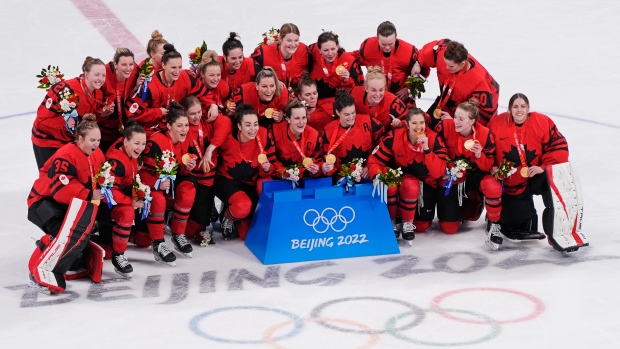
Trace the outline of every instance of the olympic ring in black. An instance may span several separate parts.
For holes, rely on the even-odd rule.
[[[313,228],[316,233],[321,234],[325,233],[330,228],[335,232],[339,233],[346,229],[347,225],[354,220],[356,215],[354,210],[349,206],[343,206],[338,212],[333,208],[329,207],[324,209],[321,213],[314,209],[309,209],[304,213],[303,218],[304,223],[308,226]],[[343,214],[344,209],[348,209],[352,215],[350,219],[347,219]],[[308,222],[308,216],[311,212],[313,214],[317,216],[310,221],[312,222]],[[339,221],[343,224],[342,228],[337,228],[333,226]],[[320,223],[325,224],[325,229],[318,230],[317,227]],[[333,215],[329,220],[326,216],[326,212],[333,212]]]

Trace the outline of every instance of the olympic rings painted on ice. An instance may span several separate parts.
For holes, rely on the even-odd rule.
[[[351,297],[347,298],[343,298],[330,301],[322,304],[316,307],[312,310],[311,317],[316,318],[321,318],[320,313],[327,307],[334,304],[348,301],[361,300],[374,300],[390,302],[402,305],[412,310],[412,313],[416,315],[415,320],[409,324],[397,329],[399,331],[405,330],[419,325],[425,319],[425,314],[422,309],[410,303],[401,300],[381,297]],[[327,324],[325,321],[318,321],[317,324],[327,328],[342,332],[350,332],[363,334],[376,333],[388,333],[388,330],[377,330],[373,329],[369,331],[347,329]]]
[[[450,312],[466,314],[480,318],[485,321],[480,323],[483,323],[491,325],[491,332],[480,339],[462,342],[451,342],[441,343],[424,341],[408,337],[399,332],[399,330],[394,328],[396,324],[396,322],[402,318],[414,314],[411,312],[404,313],[393,317],[386,322],[386,327],[391,335],[399,339],[416,344],[432,346],[460,346],[478,344],[491,340],[498,336],[501,332],[501,328],[498,322],[485,315],[470,311],[457,309],[435,308],[424,310],[426,312],[434,312],[441,313]]]
[[[339,233],[346,229],[347,225],[355,220],[355,211],[349,206],[344,206],[338,211],[330,207],[326,208],[320,213],[314,209],[308,209],[303,216],[303,220],[306,225],[313,228],[316,233],[321,234],[325,233],[330,227],[335,232]],[[351,213],[351,218],[347,219],[343,214],[344,209],[348,209]],[[316,216],[309,223],[307,219],[310,212],[312,216]],[[342,228],[337,228],[334,226],[339,220],[342,224]],[[328,219],[325,212],[333,212],[333,216]],[[324,226],[325,224],[325,229],[320,229]]]
[[[371,328],[363,324],[349,320],[338,319],[332,318],[303,318],[303,321],[314,322],[324,321],[335,322],[346,324],[358,327],[362,329],[366,333],[368,333],[370,337],[368,342],[364,345],[358,348],[363,349],[370,348],[376,345],[380,338],[377,332],[373,332]],[[263,340],[269,345],[275,348],[280,349],[286,349],[288,348],[277,344],[272,337],[275,332],[279,329],[284,327],[294,321],[292,320],[287,320],[287,321],[274,325],[270,327],[264,332],[263,336]]]
[[[466,292],[477,291],[486,291],[501,292],[518,295],[527,299],[533,302],[535,306],[534,312],[532,314],[522,317],[510,320],[495,321],[491,323],[487,322],[460,318],[455,316],[450,315],[438,310],[438,313],[443,316],[450,319],[462,322],[478,324],[504,324],[520,322],[534,319],[544,312],[545,306],[541,300],[532,295],[518,291],[508,289],[480,287],[481,288],[468,288],[450,291],[435,297],[432,301],[431,307],[435,309],[440,309],[440,303],[446,298],[453,295]]]
[[[289,312],[280,309],[257,306],[239,306],[237,307],[227,307],[215,309],[195,316],[190,322],[190,329],[196,334],[204,338],[215,341],[220,342],[234,344],[261,344],[266,343],[262,340],[234,340],[217,337],[208,334],[199,328],[199,324],[201,320],[213,314],[230,310],[260,310],[278,313],[290,318],[295,324],[294,328],[290,333],[275,338],[272,340],[281,340],[295,336],[303,329],[304,325],[303,321],[297,316]]]

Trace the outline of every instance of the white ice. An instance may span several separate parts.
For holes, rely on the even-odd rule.
[[[0,95],[0,144],[2,156],[0,171],[0,242],[0,345],[4,348],[147,348],[160,347],[251,348],[396,348],[425,347],[441,343],[468,343],[479,348],[620,348],[620,232],[617,227],[620,167],[617,152],[620,127],[617,110],[620,52],[620,3],[612,0],[568,1],[325,1],[319,0],[297,1],[105,1],[111,10],[145,46],[152,30],[157,29],[182,52],[190,52],[204,40],[219,53],[229,31],[239,31],[248,56],[266,30],[290,21],[299,25],[303,43],[313,43],[322,29],[336,31],[345,49],[356,49],[365,37],[373,36],[379,23],[388,19],[396,24],[399,37],[420,47],[432,40],[447,37],[462,42],[501,84],[500,109],[505,110],[510,95],[521,91],[529,97],[532,109],[550,115],[568,140],[572,159],[580,173],[585,200],[584,229],[592,245],[563,257],[544,241],[503,246],[499,252],[490,252],[484,243],[483,220],[465,225],[457,235],[446,236],[435,226],[415,239],[412,249],[401,243],[400,261],[381,256],[279,265],[264,267],[240,241],[225,242],[216,233],[217,245],[195,249],[193,260],[179,257],[175,269],[155,263],[149,250],[129,247],[127,255],[135,269],[133,280],[119,282],[109,261],[105,261],[104,283],[97,285],[85,280],[69,281],[68,293],[51,297],[25,292],[28,259],[41,232],[26,219],[26,198],[37,173],[30,141],[31,124],[45,92],[36,89],[36,74],[47,64],[59,65],[68,78],[78,74],[85,55],[111,60],[114,49],[70,1],[6,1],[0,3],[0,28],[2,89]],[[387,320],[410,310],[402,302],[410,303],[427,316],[417,326],[393,333],[353,333],[367,328],[385,332]],[[329,319],[327,329],[311,319],[313,310],[324,303],[352,297],[382,298],[329,303],[319,315]],[[432,300],[446,294],[440,306],[451,310],[443,315],[462,318],[470,322],[456,321],[431,310]],[[436,80],[431,81],[420,105],[427,107],[437,94]],[[294,331],[287,314],[303,319],[301,331]],[[394,323],[400,328],[415,320],[410,314]],[[306,282],[327,276],[329,285]],[[255,341],[259,344],[235,344],[230,341]],[[150,285],[160,276],[159,288]],[[417,345],[397,336],[419,341]],[[198,333],[224,340],[208,339]]]

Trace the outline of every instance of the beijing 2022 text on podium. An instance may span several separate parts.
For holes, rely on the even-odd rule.
[[[303,188],[291,189],[291,181],[277,180],[263,182],[263,189],[245,244],[263,264],[272,264],[389,254],[401,253],[394,235],[386,204],[381,202],[378,197],[371,197],[373,184],[357,184],[347,193],[342,186],[332,186],[331,178],[305,179]]]

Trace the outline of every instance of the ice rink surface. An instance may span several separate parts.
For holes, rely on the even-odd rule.
[[[572,1],[278,1],[263,2],[149,1],[84,1],[4,1],[0,5],[0,26],[2,91],[0,95],[0,146],[2,150],[0,181],[2,227],[0,231],[0,346],[4,348],[141,348],[168,347],[241,348],[403,348],[445,346],[469,346],[479,348],[620,348],[620,231],[617,224],[620,168],[616,150],[620,144],[620,123],[617,110],[620,52],[620,2],[610,0]],[[299,25],[304,43],[315,42],[322,29],[336,31],[347,51],[356,49],[365,38],[374,35],[378,24],[386,19],[396,24],[399,37],[420,47],[432,40],[447,37],[462,42],[501,84],[500,108],[503,112],[512,93],[523,92],[530,98],[531,110],[549,114],[568,141],[572,160],[579,170],[585,199],[584,229],[592,245],[563,257],[544,241],[503,245],[500,251],[492,252],[484,245],[484,220],[466,224],[457,235],[446,236],[435,227],[416,237],[412,249],[401,243],[399,255],[263,266],[239,240],[226,242],[216,233],[217,245],[195,249],[193,260],[179,257],[175,269],[155,263],[150,250],[130,246],[126,254],[135,268],[133,280],[120,280],[107,260],[101,285],[85,280],[69,281],[66,294],[45,297],[27,290],[27,261],[41,232],[26,219],[26,198],[37,173],[30,140],[30,128],[45,91],[36,89],[36,75],[44,65],[58,65],[67,78],[76,76],[86,55],[111,60],[115,43],[125,43],[140,57],[153,29],[158,29],[185,56],[204,40],[219,52],[230,31],[239,32],[249,56],[264,31],[290,21]],[[438,93],[436,79],[432,79],[420,105],[426,108]],[[542,203],[536,198],[540,215]]]

